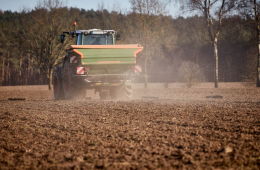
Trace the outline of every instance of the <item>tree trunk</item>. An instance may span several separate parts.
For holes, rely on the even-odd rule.
[[[11,72],[10,65],[10,61],[8,61],[8,86],[12,85],[11,84]]]
[[[144,45],[144,59],[145,57],[144,61],[145,59],[144,64],[144,73],[145,85],[145,89],[147,89],[148,85],[147,70],[147,49],[146,51],[147,47],[146,49],[147,41],[146,42],[147,34],[147,30],[146,32],[145,28],[143,28],[145,33],[143,34],[145,34]]]
[[[257,81],[256,83],[257,87],[260,87],[260,25],[259,16],[257,15],[256,17],[257,31],[258,46],[258,50],[257,61]]]
[[[3,56],[2,69],[2,75],[1,84],[2,86],[4,81],[5,75],[5,61]]]
[[[145,59],[144,64],[144,72],[145,84],[145,88],[146,90],[148,86],[147,73],[147,59],[146,50],[145,53],[145,57],[144,61]]]
[[[257,59],[258,57],[257,66],[257,87],[260,87],[260,33],[259,35],[260,31],[258,28],[258,55]]]
[[[10,79],[9,80],[10,77],[10,67],[9,69],[10,65],[9,59],[10,55],[10,51],[8,49],[7,59],[7,63],[6,76],[6,84],[7,86],[10,85],[10,81],[9,83]]]
[[[33,75],[34,74],[34,65],[33,64],[34,63],[34,58],[32,57],[32,59],[31,59],[31,74],[30,75]],[[30,54],[29,54],[30,55]],[[29,57],[30,57],[30,56]]]
[[[215,71],[214,69],[215,73],[214,75],[215,77],[215,88],[218,88],[218,81],[219,83],[218,74],[218,55],[217,42],[217,38],[215,38],[214,41],[213,45],[214,43],[214,50],[215,64]]]
[[[31,66],[31,61],[30,54],[28,54],[28,69],[26,74],[28,75],[26,76],[30,76]]]
[[[32,80],[34,84],[35,83],[34,76],[34,64],[33,66],[34,59],[32,56],[31,58],[29,53],[29,61],[30,63],[31,61],[30,68],[30,74],[28,73],[29,79],[31,82]],[[31,60],[30,61],[30,59],[31,59]]]
[[[258,44],[258,48],[257,63],[257,81],[256,83],[257,87],[260,87],[260,20],[259,22],[260,17],[258,11],[259,10],[257,4],[256,0],[254,0],[254,10],[255,14],[256,28],[257,32]]]
[[[19,67],[20,65],[19,72],[19,85],[23,84],[22,83],[22,57],[20,57],[20,62]]]
[[[49,90],[53,90],[52,82],[52,78],[53,68],[50,68],[48,79],[49,79],[49,83],[48,86]]]

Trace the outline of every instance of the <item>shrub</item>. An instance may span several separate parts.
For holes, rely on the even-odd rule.
[[[203,72],[199,65],[195,63],[189,62],[182,62],[180,67],[179,70],[179,77],[181,82],[186,84],[188,88],[190,88],[196,84],[197,84],[204,81],[205,79],[204,73]]]

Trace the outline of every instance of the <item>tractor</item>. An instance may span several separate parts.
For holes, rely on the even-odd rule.
[[[86,90],[90,89],[94,89],[96,94],[98,92],[101,100],[116,99],[130,99],[132,96],[132,87],[131,76],[141,73],[141,66],[136,63],[137,54],[143,50],[142,45],[136,44],[116,45],[115,41],[120,39],[120,34],[113,30],[90,29],[86,30],[78,30],[74,29],[74,31],[62,32],[60,37],[61,43],[64,43],[66,34],[75,39],[75,44],[67,47],[65,56],[62,60],[62,65],[54,68],[53,75],[53,88],[55,100],[84,100],[86,96]],[[77,26],[74,22],[74,27]]]

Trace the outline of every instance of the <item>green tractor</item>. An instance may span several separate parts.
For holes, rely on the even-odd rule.
[[[132,95],[132,89],[131,76],[141,72],[141,66],[136,65],[136,54],[142,51],[143,47],[138,44],[120,45],[115,45],[115,40],[120,40],[120,34],[113,30],[88,29],[90,30],[78,30],[67,32],[63,32],[61,35],[61,43],[65,42],[65,33],[75,38],[75,45],[70,45],[66,50],[66,56],[64,57],[62,66],[55,68],[53,74],[53,84],[55,101],[64,99],[69,100],[82,100],[86,98],[86,89],[95,89],[95,92],[98,92],[101,100],[114,99],[129,99]]]

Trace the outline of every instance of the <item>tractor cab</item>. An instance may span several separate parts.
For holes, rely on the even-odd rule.
[[[60,39],[62,44],[65,40],[65,34],[71,35],[73,39],[74,37],[75,39],[75,45],[115,45],[115,39],[118,40],[120,40],[120,34],[113,30],[108,30],[94,29],[91,29],[87,30],[78,30],[66,32],[62,32]],[[76,23],[74,21],[74,28],[76,27]]]
[[[88,30],[82,30],[76,31],[76,37],[75,35],[76,45],[113,45],[115,44],[115,40],[114,35],[117,33],[113,30],[105,30],[95,29],[92,29]]]

